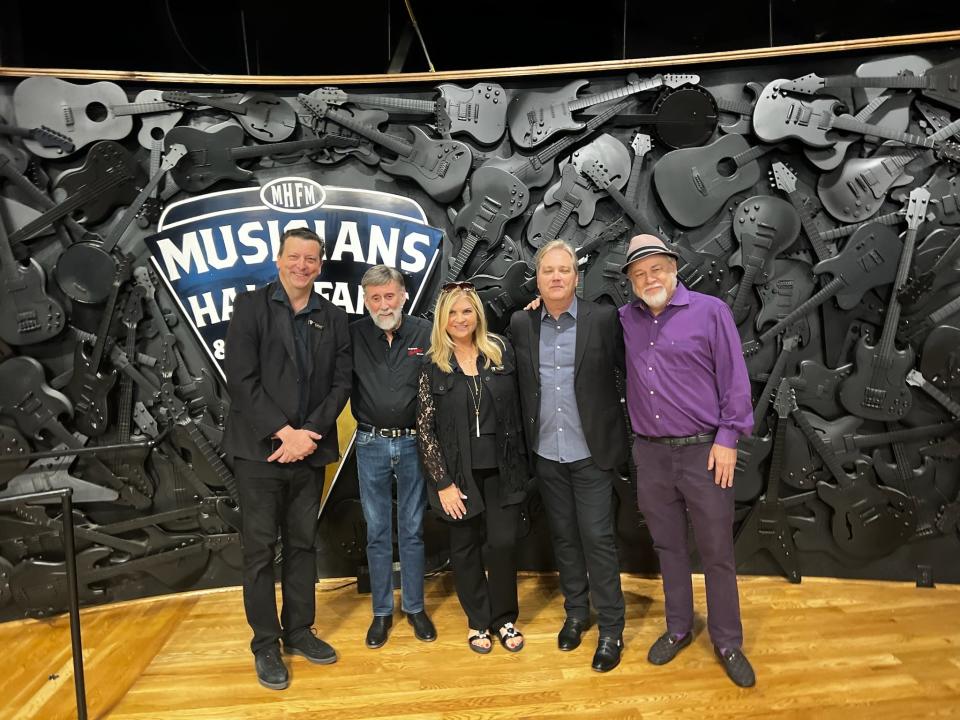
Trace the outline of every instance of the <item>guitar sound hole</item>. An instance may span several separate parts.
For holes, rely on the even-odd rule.
[[[165,134],[162,128],[158,127],[154,127],[150,129],[150,135],[151,139],[158,141],[164,139]]]
[[[737,171],[737,166],[735,161],[731,158],[722,158],[717,164],[716,169],[718,174],[722,177],[732,177]]]
[[[106,106],[103,104],[98,102],[94,102],[86,105],[86,114],[88,119],[93,122],[102,122],[107,119],[108,113]]]

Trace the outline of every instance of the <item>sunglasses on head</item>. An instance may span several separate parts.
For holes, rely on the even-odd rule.
[[[450,282],[444,283],[441,287],[441,292],[447,292],[458,289],[463,290],[475,290],[474,284],[468,281],[460,281],[458,282]]]

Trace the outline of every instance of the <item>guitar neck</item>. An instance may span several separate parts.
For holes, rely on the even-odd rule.
[[[634,156],[631,168],[631,172],[626,185],[626,190],[624,197],[630,205],[636,207],[641,197],[640,193],[641,183],[643,176],[642,167],[645,154],[638,154]]]
[[[573,145],[580,141],[613,117],[621,112],[629,105],[631,101],[625,101],[608,108],[587,121],[583,128],[575,134],[568,135],[546,147],[540,152],[532,156],[535,160],[524,167],[525,171],[535,171]],[[518,173],[517,177],[522,180],[524,175]]]
[[[871,219],[861,223],[842,226],[834,229],[823,231],[820,234],[821,240],[832,240],[850,236],[864,225],[877,223],[888,226],[894,225],[902,221],[903,215],[901,211],[895,211],[889,213],[871,218]]]
[[[142,189],[138,195],[125,211],[123,215],[115,224],[101,246],[101,250],[106,253],[111,253],[121,239],[124,233],[140,211],[143,205],[157,187],[165,173],[165,168],[156,172]]]
[[[761,393],[754,411],[754,427],[757,428],[766,415],[775,392],[783,376],[790,353],[789,348],[784,348],[780,352]],[[777,433],[781,432],[781,426],[785,424],[785,418],[780,418],[778,422]],[[773,449],[776,450],[776,444]]]
[[[960,296],[958,296],[925,317],[915,322],[909,319],[904,322],[905,327],[902,333],[909,341],[916,342],[924,336],[936,325],[960,310]]]
[[[841,115],[833,118],[831,124],[833,128],[853,132],[864,135],[870,135],[911,145],[930,148],[936,147],[937,142],[930,137],[897,131],[881,125],[871,124],[860,121],[850,116]]]
[[[956,402],[948,395],[917,372],[915,381],[921,389],[940,404],[951,413],[954,418],[960,418],[960,403]],[[958,423],[954,423],[953,428],[960,426]]]
[[[101,361],[108,339],[110,327],[122,283],[119,269],[117,269],[113,286],[102,315],[98,328],[96,341],[94,346],[89,365],[91,372],[96,373]]]
[[[767,486],[764,495],[764,500],[775,502],[779,501],[779,486],[784,462],[787,424],[788,420],[786,417],[778,417],[777,425],[771,457],[771,463],[769,468]]]
[[[608,193],[628,216],[635,225],[643,226],[647,223],[640,213],[637,207],[634,206],[628,201],[620,190],[611,183],[603,189]]]
[[[396,97],[376,95],[347,94],[348,101],[352,103],[363,105],[373,105],[381,107],[407,110],[422,114],[431,114],[437,112],[437,102],[417,99],[405,99]]]
[[[827,246],[819,229],[815,223],[805,198],[799,190],[795,189],[787,193],[788,197],[798,214],[803,228],[813,248],[818,261],[822,261],[834,255]]]
[[[855,75],[843,75],[839,76],[830,76],[823,78],[825,88],[833,87],[858,88],[918,89],[927,88],[929,83],[925,76],[902,76],[880,77],[859,77]]]
[[[125,373],[120,382],[121,391],[118,406],[118,439],[121,444],[129,441],[131,433],[131,422],[133,406],[133,380]],[[136,353],[135,342],[135,327],[128,327],[125,353],[132,358]]]
[[[574,209],[580,205],[580,199],[574,196],[568,194],[563,200],[560,208],[552,220],[547,230],[544,242],[548,242],[557,238]]]
[[[568,103],[568,107],[571,112],[575,112],[591,106],[599,104],[623,97],[653,89],[663,86],[663,77],[656,77],[599,94],[588,96]]]
[[[715,97],[715,99],[718,109],[725,112],[736,114],[743,116],[751,116],[753,112],[753,104],[745,101],[735,101],[719,97]]]
[[[834,278],[810,298],[804,302],[770,328],[762,333],[758,338],[761,343],[766,342],[776,336],[779,332],[788,327],[839,292],[847,284],[843,278],[838,276]]]
[[[447,276],[446,281],[453,281],[457,279],[461,273],[467,261],[473,252],[480,239],[480,235],[471,227],[464,238],[457,256],[451,264]]]
[[[299,140],[230,148],[230,156],[238,160],[261,157],[272,155],[280,155],[318,148],[328,147],[329,143],[327,139],[322,137]]]
[[[373,127],[356,120],[350,114],[329,107],[326,112],[326,117],[338,124],[357,133],[362,136],[385,147],[398,155],[405,157],[409,155],[412,150],[412,145],[396,137],[380,131]]]
[[[738,169],[754,161],[772,151],[777,147],[774,145],[756,145],[734,156],[732,159]]]
[[[109,107],[115,116],[123,116],[158,113],[178,111],[182,110],[182,107],[173,103],[162,101],[154,101],[156,102],[135,103],[116,105]]]
[[[853,446],[858,449],[868,449],[883,446],[894,443],[906,443],[946,436],[960,428],[960,423],[941,423],[932,425],[896,430],[887,432],[853,437]]]

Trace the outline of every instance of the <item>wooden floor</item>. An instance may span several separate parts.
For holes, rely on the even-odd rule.
[[[741,597],[747,652],[758,674],[758,687],[747,691],[732,686],[714,657],[701,620],[695,642],[667,667],[648,665],[645,650],[662,630],[663,601],[658,579],[623,576],[627,607],[626,651],[620,667],[604,676],[590,670],[597,629],[590,629],[577,652],[560,653],[554,639],[564,615],[555,575],[521,574],[521,621],[528,645],[520,654],[509,654],[497,644],[489,656],[474,655],[465,645],[465,623],[447,574],[427,581],[427,604],[440,632],[435,644],[419,643],[399,614],[389,643],[378,651],[367,650],[362,643],[370,615],[369,599],[337,579],[318,584],[318,631],[340,651],[338,664],[318,667],[297,656],[290,661],[292,686],[282,693],[264,689],[256,682],[239,590],[233,589],[136,601],[83,611],[82,620],[90,716],[120,719],[293,718],[513,718],[532,717],[619,718],[871,718],[960,717],[960,586],[918,589],[909,584],[806,579],[798,586],[776,578],[741,577]],[[54,718],[75,717],[67,617],[49,621],[21,621],[0,625],[0,718]],[[694,579],[698,610],[703,611],[703,582]]]

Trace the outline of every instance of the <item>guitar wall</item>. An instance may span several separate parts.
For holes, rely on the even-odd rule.
[[[19,265],[4,261],[0,365],[0,495],[73,486],[84,604],[240,583],[240,553],[229,459],[218,450],[230,398],[196,336],[150,265],[143,238],[153,233],[161,206],[189,196],[296,175],[328,185],[373,189],[412,197],[447,234],[429,297],[457,264],[481,289],[495,330],[529,298],[530,262],[538,245],[558,235],[584,250],[582,296],[620,306],[632,297],[618,270],[630,237],[640,229],[659,231],[681,252],[680,277],[690,288],[726,299],[737,317],[758,410],[755,435],[741,445],[737,477],[737,557],[740,572],[906,580],[960,581],[960,438],[957,421],[960,380],[960,194],[954,128],[936,132],[960,117],[958,47],[939,46],[895,52],[785,57],[769,62],[667,67],[580,77],[541,76],[446,86],[384,84],[345,90],[358,95],[447,102],[451,135],[443,136],[444,114],[358,104],[312,86],[279,85],[266,91],[296,112],[288,139],[329,138],[328,148],[242,161],[252,181],[196,180],[200,147],[190,133],[178,135],[188,153],[142,208],[108,265],[116,274],[93,279],[73,248],[94,232],[105,238],[150,176],[150,140],[186,126],[211,137],[238,122],[230,112],[189,105],[135,118],[116,136],[110,107],[158,89],[210,94],[209,86],[83,85],[37,78],[0,80],[0,115],[8,126],[52,129],[29,138],[0,137],[0,215]],[[58,506],[21,506],[0,511],[0,619],[50,615],[66,608]],[[348,457],[326,503],[319,527],[319,576],[353,576],[363,563],[365,538],[353,459]],[[298,92],[404,141],[413,125],[451,152],[448,172],[409,166],[418,162],[336,121],[336,111],[319,120],[298,99]],[[636,508],[634,476],[615,485],[617,535],[624,572],[657,572],[652,544]],[[835,87],[814,96],[782,83],[809,74],[928,78],[928,87],[891,89]],[[535,495],[525,505],[520,552],[522,569],[550,569],[553,561],[542,505]],[[428,568],[443,568],[447,550],[443,525],[427,519]],[[65,120],[64,104],[104,121],[82,138]],[[70,449],[149,440],[153,447],[72,457]],[[875,126],[860,133],[828,128],[847,113]],[[830,297],[797,318],[789,314],[829,284]],[[28,460],[26,454],[60,449],[61,458]],[[111,340],[98,349],[94,335],[106,326]],[[251,88],[223,87],[234,102]],[[247,147],[267,143],[237,129]],[[562,117],[574,99],[581,101],[565,126]],[[106,402],[98,420],[94,400]]]

